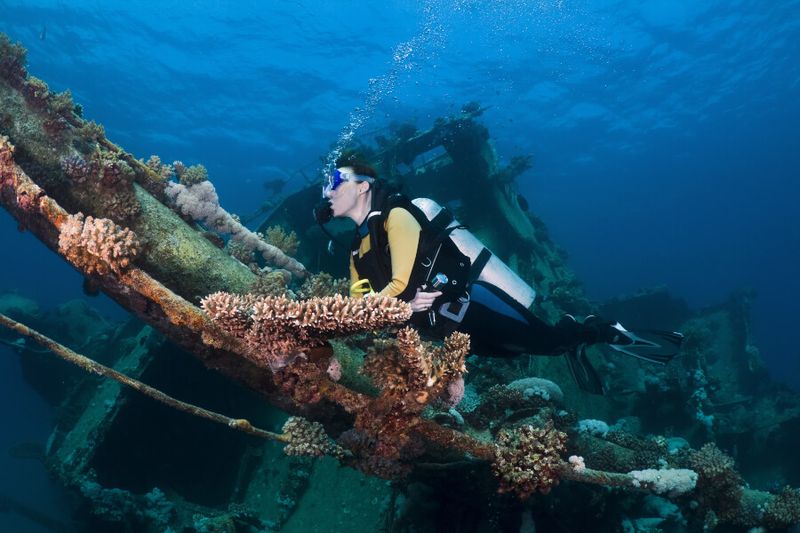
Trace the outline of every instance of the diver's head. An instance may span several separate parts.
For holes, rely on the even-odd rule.
[[[371,208],[373,196],[373,189],[377,184],[377,173],[373,168],[365,164],[349,161],[337,161],[336,167],[326,178],[323,188],[323,195],[329,202],[333,217],[347,217],[359,224],[365,219]]]

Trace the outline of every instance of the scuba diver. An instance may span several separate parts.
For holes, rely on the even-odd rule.
[[[595,394],[603,394],[602,382],[586,355],[585,346],[603,343],[624,354],[664,365],[678,353],[683,337],[680,333],[664,331],[631,332],[618,323],[590,315],[581,322],[567,314],[553,326],[543,321],[528,309],[536,292],[487,249],[445,210],[429,199],[412,199],[393,193],[372,167],[353,158],[339,159],[323,184],[323,199],[314,210],[315,218],[321,226],[332,218],[349,218],[357,224],[350,257],[351,296],[371,295],[396,297],[409,303],[413,312],[411,323],[422,332],[441,338],[455,330],[470,334],[473,353],[492,356],[512,356],[524,353],[543,355],[566,355],[569,368],[580,388]]]

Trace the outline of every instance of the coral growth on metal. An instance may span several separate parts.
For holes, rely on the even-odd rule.
[[[321,346],[331,338],[377,329],[404,322],[410,318],[411,310],[408,304],[393,298],[353,298],[337,296],[296,301],[285,297],[258,297],[217,292],[204,298],[201,303],[202,307],[213,321],[229,334],[245,341],[250,349],[248,355],[254,362],[275,370],[282,368],[291,362],[300,354],[309,349]]]
[[[384,477],[394,477],[402,474],[403,468],[397,461],[406,461],[422,450],[414,439],[413,431],[425,406],[446,393],[449,385],[460,378],[465,370],[465,358],[469,353],[470,343],[468,334],[455,333],[446,338],[443,346],[437,346],[421,341],[418,331],[407,327],[398,332],[396,339],[375,341],[366,358],[362,372],[369,376],[381,390],[381,395],[370,403],[368,407],[357,414],[354,432],[361,432],[360,441],[372,457],[379,457],[380,461],[360,465],[367,471]]]
[[[545,427],[537,428],[527,425],[512,429],[501,429],[497,439],[498,446],[496,459],[492,466],[493,470],[500,480],[500,492],[514,492],[521,498],[526,498],[537,491],[546,495],[559,480],[560,475],[561,457],[566,450],[567,434],[554,428],[552,422],[548,421]]]
[[[126,228],[122,228],[109,219],[95,218],[91,216],[86,217],[81,213],[69,216],[60,229],[59,242],[59,251],[74,265],[87,274],[94,274],[105,275],[112,272],[118,275],[128,268],[141,250],[141,246],[133,232]]]

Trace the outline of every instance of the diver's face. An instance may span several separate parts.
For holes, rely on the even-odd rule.
[[[358,187],[359,183],[352,181],[344,181],[334,190],[328,191],[326,195],[330,202],[334,218],[348,216],[357,207],[358,193]]]
[[[370,186],[368,183],[348,180],[344,180],[335,185],[335,187],[326,190],[325,195],[330,201],[331,206],[334,217],[349,217],[356,220],[364,202],[366,201]],[[350,167],[341,167],[339,170],[346,174],[354,174],[354,170]]]

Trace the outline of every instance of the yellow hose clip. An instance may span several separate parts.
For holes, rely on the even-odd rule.
[[[350,287],[350,294],[353,296],[369,296],[375,294],[368,279],[361,279],[353,283]]]

